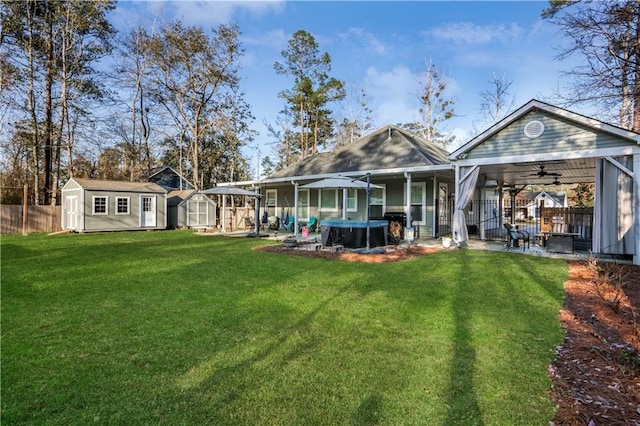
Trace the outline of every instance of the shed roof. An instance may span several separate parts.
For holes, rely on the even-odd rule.
[[[165,189],[153,182],[135,182],[123,181],[103,180],[79,178],[72,178],[78,185],[85,189],[92,190],[112,191],[123,192],[143,192],[162,193],[166,193]]]
[[[176,190],[172,191],[167,194],[167,206],[171,207],[179,205],[180,203],[189,198],[192,194],[196,192],[196,190],[193,189],[189,190]]]
[[[346,146],[332,152],[320,153],[280,170],[267,178],[274,178],[328,174],[375,170],[436,166],[450,164],[448,152],[437,145],[396,126],[388,125],[373,132]]]

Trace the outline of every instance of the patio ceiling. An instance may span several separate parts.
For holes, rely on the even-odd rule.
[[[498,182],[504,182],[504,186],[541,185],[553,185],[556,180],[561,184],[591,183],[595,182],[595,158],[579,158],[575,159],[531,162],[529,163],[510,163],[490,165],[482,165],[480,168],[480,174],[486,176],[486,180],[495,180]],[[537,176],[541,170],[541,166],[545,167],[543,172],[550,173],[544,176]],[[555,174],[561,174],[557,177]]]

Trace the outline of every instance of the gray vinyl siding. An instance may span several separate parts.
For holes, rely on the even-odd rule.
[[[206,196],[201,194],[195,194],[182,202],[174,209],[170,209],[171,214],[177,215],[177,218],[170,218],[175,221],[169,223],[179,227],[193,227],[195,228],[200,227],[215,228],[216,224],[216,204]],[[208,208],[205,223],[188,223],[188,204],[192,202],[207,203]],[[199,220],[203,219],[203,216],[198,216]]]
[[[532,111],[499,132],[468,152],[466,159],[474,159],[518,155],[528,155],[553,152],[566,152],[597,149],[603,149],[624,146],[630,144],[617,137],[604,132],[598,132],[586,127],[582,127],[561,117],[554,116],[540,111]],[[524,133],[524,126],[534,119],[542,122],[545,128],[544,132],[540,137],[531,139],[526,137]]]
[[[83,230],[87,232],[96,231],[113,231],[147,229],[166,229],[166,199],[164,194],[156,193],[147,193],[125,192],[101,191],[85,190],[82,210],[84,213],[84,225]],[[141,195],[156,196],[156,227],[141,227]],[[93,214],[93,198],[97,196],[104,196],[108,197],[108,214],[104,215],[103,214],[97,215]],[[116,197],[128,197],[130,205],[128,214],[116,214]]]

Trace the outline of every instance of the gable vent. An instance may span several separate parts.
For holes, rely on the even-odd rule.
[[[524,133],[526,137],[531,138],[536,138],[542,135],[545,129],[544,124],[538,120],[534,120],[527,123],[524,128]]]

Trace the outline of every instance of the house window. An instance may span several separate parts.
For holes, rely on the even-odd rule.
[[[413,224],[420,225],[425,225],[424,219],[426,215],[426,184],[423,182],[419,182],[417,183],[412,183],[411,187],[410,196],[410,201],[411,217]]]
[[[370,217],[382,217],[385,212],[385,207],[386,189],[384,186],[381,188],[371,188],[370,197]]]
[[[320,191],[320,211],[338,211],[338,189],[325,189]]]
[[[130,198],[128,197],[116,197],[116,214],[130,214]]]
[[[265,206],[265,210],[269,216],[275,216],[277,215],[276,211],[277,207],[277,189],[268,189],[266,191]]]
[[[94,196],[93,199],[93,214],[96,215],[107,215],[108,213],[108,197],[104,196]]]
[[[309,219],[309,189],[299,190],[298,201],[298,219],[301,220],[305,220],[305,221]]]
[[[358,194],[356,189],[354,188],[350,188],[348,189],[347,190],[347,211],[352,212],[357,212],[358,210]]]

